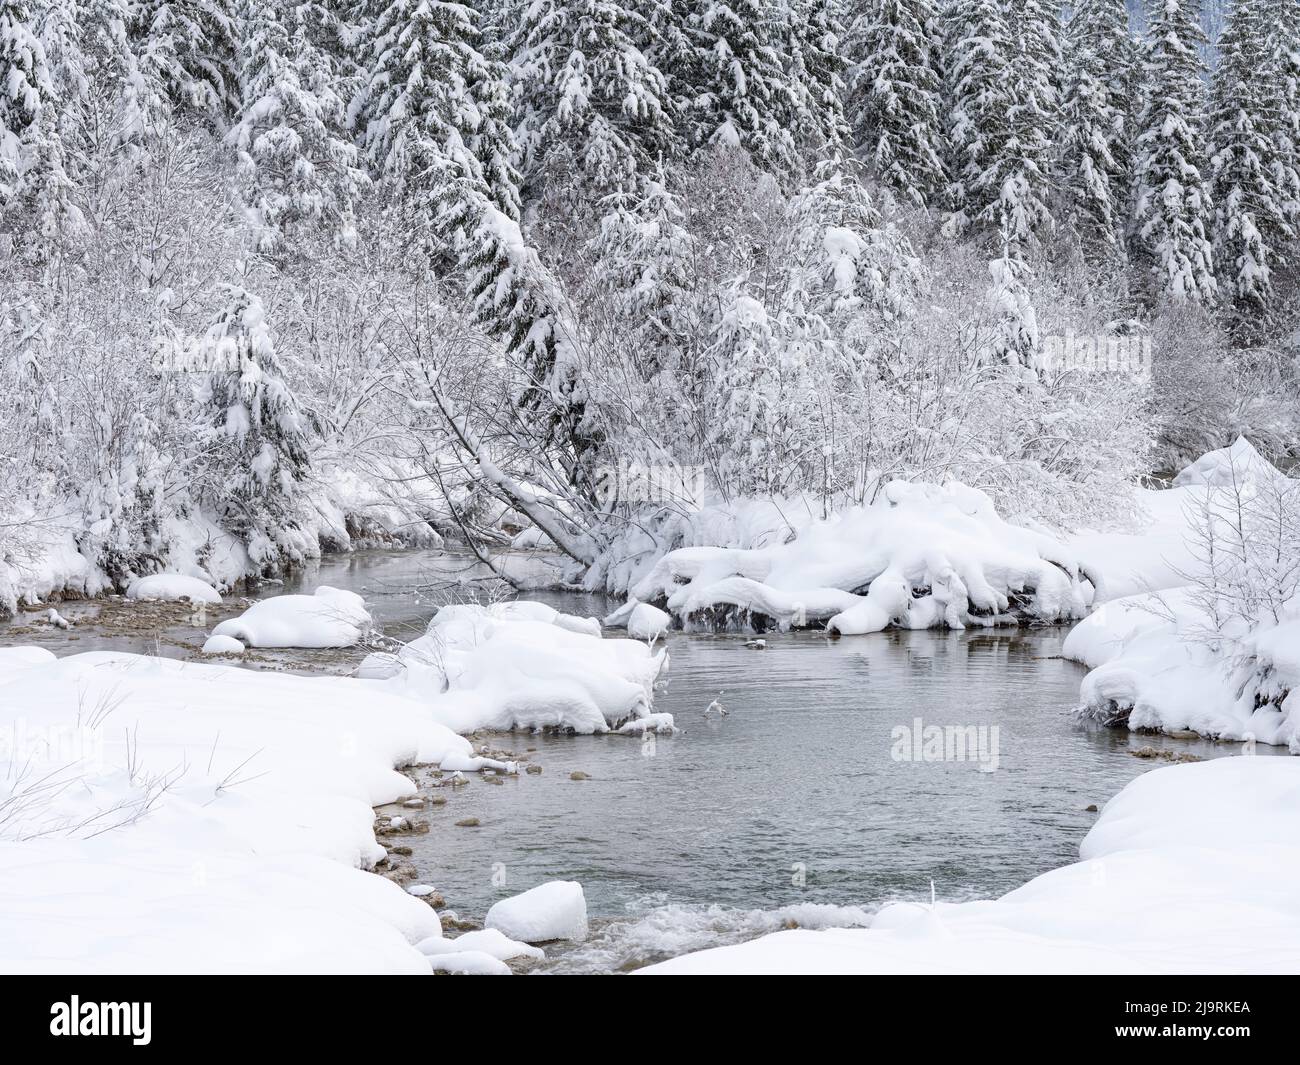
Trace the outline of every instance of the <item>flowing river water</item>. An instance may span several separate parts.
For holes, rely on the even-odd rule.
[[[901,632],[832,640],[813,633],[768,635],[764,650],[750,649],[743,637],[673,634],[666,640],[672,664],[654,708],[674,714],[680,733],[645,740],[623,736],[518,735],[474,738],[526,758],[542,771],[449,789],[430,775],[420,780],[423,794],[447,801],[426,807],[428,834],[403,836],[420,882],[436,888],[461,919],[480,922],[493,901],[551,879],[578,880],[585,890],[593,932],[586,944],[551,946],[541,971],[622,971],[686,951],[740,940],[791,924],[860,923],[886,901],[995,897],[1054,867],[1071,862],[1099,807],[1135,776],[1164,762],[1160,753],[1209,757],[1239,754],[1238,747],[1186,737],[1143,736],[1082,726],[1070,716],[1084,670],[1060,657],[1063,627],[989,632]],[[256,596],[334,585],[362,593],[385,633],[403,640],[419,635],[445,596],[444,580],[474,575],[462,559],[430,552],[364,551],[328,559],[287,586],[264,587]],[[30,613],[0,627],[0,644],[36,642],[60,654],[109,649],[192,657],[213,623],[240,608],[233,602],[199,620],[180,604],[153,606],[110,602],[62,605],[75,624],[70,633],[44,627]],[[250,666],[305,671],[350,672],[364,651],[250,653]],[[961,726],[969,742],[963,760],[932,760],[922,742],[926,726]],[[603,597],[544,592],[536,597],[570,613],[600,616],[612,607]],[[729,713],[704,712],[716,699]]]

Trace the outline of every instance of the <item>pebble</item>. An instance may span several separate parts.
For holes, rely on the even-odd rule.
[[[480,823],[479,819],[474,817],[470,817],[459,820],[455,822],[455,826],[460,827],[479,827]]]
[[[589,774],[580,770],[576,770],[570,773],[570,780],[578,781],[590,779]]]
[[[529,764],[526,768],[525,772],[528,774],[542,774],[542,766],[534,764]]]

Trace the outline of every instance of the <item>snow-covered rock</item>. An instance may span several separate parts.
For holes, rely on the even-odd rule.
[[[460,951],[427,956],[427,960],[432,971],[458,975],[510,975],[510,969],[506,964],[489,954],[481,951]]]
[[[536,943],[557,940],[583,941],[588,933],[586,902],[581,884],[571,881],[550,881],[520,894],[497,902],[489,910],[484,922],[485,928],[499,930],[504,936],[527,943]]]
[[[202,648],[202,653],[210,655],[225,654],[242,654],[245,650],[244,644],[234,637],[225,635],[213,635],[206,640]]]
[[[941,485],[895,481],[888,484],[873,505],[849,509],[806,528],[793,540],[755,549],[691,547],[668,552],[632,590],[634,599],[663,603],[685,626],[770,625],[800,627],[823,621],[829,630],[846,635],[873,632],[892,626],[918,628],[1013,624],[1025,619],[1049,622],[1083,617],[1092,599],[1092,586],[1080,576],[1077,560],[1068,548],[1047,535],[1004,522],[985,493],[956,483]]]
[[[322,648],[351,646],[357,644],[375,625],[360,595],[347,591],[321,585],[313,595],[282,595],[256,602],[240,616],[223,621],[213,629],[213,635],[234,637],[247,646],[268,648],[277,647]]]
[[[668,662],[666,653],[653,654],[643,641],[600,638],[598,621],[561,614],[539,603],[513,602],[493,606],[455,605],[442,608],[431,622],[426,635],[406,645],[398,655],[404,671],[387,683],[432,705],[439,721],[458,731],[557,728],[583,733],[602,732],[631,720],[650,716],[655,681]]]
[[[128,599],[173,601],[186,599],[193,603],[220,604],[221,597],[217,590],[208,583],[198,578],[177,573],[158,573],[136,579],[127,588]]]
[[[666,974],[1001,973],[1293,973],[1300,970],[1300,893],[1293,888],[1300,874],[1300,762],[1290,758],[1237,757],[1163,768],[1140,776],[1110,801],[1080,847],[1082,861],[1045,874],[997,900],[938,904],[895,903],[882,908],[868,929],[784,930],[743,944],[688,954],[640,971]]]
[[[545,952],[541,949],[510,938],[494,927],[467,932],[454,939],[431,937],[415,945],[423,953],[430,956],[472,951],[480,952],[502,961],[523,957],[540,960],[545,958]]]

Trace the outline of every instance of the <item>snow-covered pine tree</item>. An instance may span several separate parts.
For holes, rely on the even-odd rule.
[[[949,84],[948,142],[950,154],[948,202],[951,214],[946,225],[950,232],[960,232],[974,225],[997,225],[1002,176],[1000,169],[1011,134],[1008,117],[1012,106],[1011,37],[999,0],[953,0],[944,17],[945,69]]]
[[[696,148],[706,144],[738,147],[746,151],[759,168],[779,176],[793,175],[798,168],[793,130],[801,118],[799,93],[794,89],[779,46],[780,33],[786,23],[775,0],[690,0],[685,36],[694,53],[687,65],[685,94],[695,107]]]
[[[853,25],[849,40],[851,67],[849,106],[857,150],[879,180],[903,200],[922,207],[936,206],[947,185],[942,85],[935,63],[937,42],[930,37],[937,22],[933,0],[870,0]]]
[[[1053,221],[1050,209],[1052,156],[1059,138],[1059,78],[1062,65],[1057,8],[1045,0],[1006,0],[1006,20],[1012,44],[1010,71],[1012,78],[1010,104],[1007,119],[1010,135],[994,178],[1000,176],[997,211],[1013,249],[1020,249],[1049,230]]]
[[[831,162],[820,166],[813,184],[801,192],[790,207],[798,227],[797,256],[805,274],[796,285],[806,293],[811,311],[828,319],[849,314],[871,331],[912,311],[917,296],[919,267],[909,243],[891,226],[885,225],[866,187],[851,170]]]
[[[301,530],[299,490],[309,468],[308,421],[285,381],[261,301],[245,288],[226,285],[223,304],[204,339],[203,355],[211,363],[198,394],[208,439],[201,482],[204,501],[215,509],[221,525],[243,540],[254,563],[264,571],[274,570],[282,561],[301,562],[306,544]]]
[[[1073,234],[1089,259],[1113,258],[1121,253],[1131,160],[1132,108],[1128,80],[1137,56],[1128,29],[1128,13],[1124,0],[1078,0],[1067,27],[1067,75],[1062,106],[1062,150],[1058,166],[1062,220],[1067,231]]]
[[[822,160],[842,157],[849,148],[851,137],[845,106],[848,66],[844,50],[845,29],[840,16],[840,0],[792,0],[788,9],[791,75],[791,83],[797,95],[796,147],[807,157]]]
[[[666,78],[641,49],[650,32],[643,14],[624,0],[532,0],[524,6],[521,23],[510,40],[510,74],[524,169],[530,179],[552,168],[561,175],[573,164],[595,191],[633,190],[645,165],[667,154],[673,136]]]
[[[1219,60],[1213,80],[1209,140],[1209,186],[1214,208],[1214,257],[1222,293],[1240,311],[1253,317],[1267,313],[1273,296],[1272,273],[1281,246],[1291,235],[1286,206],[1276,183],[1282,164],[1271,129],[1277,104],[1277,81],[1268,77],[1270,44],[1266,36],[1265,0],[1234,0],[1218,43]]]
[[[1209,301],[1216,291],[1210,231],[1214,213],[1202,172],[1207,162],[1202,125],[1204,118],[1204,71],[1200,48],[1204,40],[1195,9],[1184,0],[1159,0],[1150,16],[1145,106],[1138,124],[1135,201],[1130,240],[1135,259],[1146,266],[1151,276],[1151,293],[1156,300],[1177,303]]]
[[[1273,111],[1270,132],[1276,144],[1276,170],[1274,182],[1283,201],[1288,221],[1300,233],[1300,0],[1270,0],[1266,7],[1262,32],[1271,44],[1268,66],[1276,91],[1277,106]]]
[[[227,129],[240,103],[235,0],[143,0],[133,9],[132,35],[136,41],[139,72],[145,84],[160,84],[172,109],[196,111],[205,115],[222,131]]]
[[[44,48],[36,33],[30,6],[25,0],[0,0],[0,211],[12,202],[21,191],[23,178],[43,134],[42,117],[52,101],[54,90],[50,77]]]
[[[321,29],[319,8],[286,0],[245,0],[239,23],[242,101],[236,121],[227,138],[237,152],[241,194],[258,230],[260,250],[269,251],[282,247],[286,229],[300,222],[323,223],[337,230],[348,228],[352,201],[363,174],[356,168],[357,150],[342,134],[343,103],[333,90],[330,58],[317,44]]]

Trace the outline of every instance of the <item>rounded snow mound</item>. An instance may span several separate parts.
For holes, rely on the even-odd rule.
[[[195,577],[174,573],[159,573],[136,579],[128,587],[126,595],[131,600],[149,600],[176,601],[186,599],[194,603],[220,604],[221,596],[211,585]]]
[[[366,609],[362,597],[352,592],[322,585],[311,595],[294,594],[278,596],[254,603],[243,615],[222,622],[213,629],[212,636],[230,636],[247,646],[267,648],[289,647],[302,648],[327,648],[353,646],[361,641],[374,627],[373,619]]]
[[[226,654],[242,654],[245,650],[245,645],[235,638],[224,635],[214,635],[209,637],[202,647],[202,653],[207,655]]]

